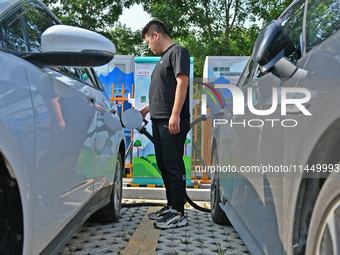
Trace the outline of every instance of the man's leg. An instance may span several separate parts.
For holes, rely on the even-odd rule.
[[[166,169],[167,175],[168,180],[169,178],[169,188],[171,200],[172,208],[183,214],[184,210],[186,182],[186,176],[185,167],[183,159],[185,139],[190,127],[190,122],[189,118],[182,118],[180,125],[180,130],[181,132],[175,135],[170,134],[168,127],[164,127],[164,128],[160,134],[163,157],[163,163]]]
[[[153,141],[154,141],[155,152],[157,164],[161,172],[166,191],[167,205],[171,207],[172,205],[170,189],[170,183],[168,174],[166,170],[166,166],[164,165],[163,158],[163,151],[161,141],[161,137],[164,131],[166,131],[165,125],[166,126],[168,122],[168,120],[152,120]]]
[[[158,228],[164,229],[187,226],[188,222],[184,215],[185,190],[186,186],[186,178],[184,160],[183,162],[184,145],[187,133],[190,127],[190,123],[189,118],[185,119],[181,119],[181,123],[180,127],[181,131],[180,133],[175,135],[171,135],[166,125],[160,134],[163,156],[163,163],[166,169],[167,174],[169,178],[169,182],[171,197],[172,209],[160,219],[154,222],[154,226]]]

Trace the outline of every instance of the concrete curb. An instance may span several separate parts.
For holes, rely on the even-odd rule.
[[[161,200],[165,200],[166,198],[165,193],[165,189],[163,188],[154,188],[132,187],[128,187],[124,186],[123,189],[123,193],[122,195],[123,199],[140,199]],[[187,193],[191,200],[196,201],[210,201],[210,189],[187,189]]]

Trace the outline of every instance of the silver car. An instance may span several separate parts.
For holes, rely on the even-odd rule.
[[[211,198],[212,207],[211,216],[216,223],[233,225],[252,254],[340,254],[340,146],[340,2],[336,0],[299,0],[293,2],[279,18],[269,23],[260,34],[254,46],[253,53],[233,93],[233,98],[221,110],[217,119],[213,119],[212,161],[210,169],[212,173]]]
[[[114,57],[115,45],[105,37],[84,29],[61,25],[59,20],[39,1],[0,0],[0,188],[0,254],[56,254],[65,244],[77,229],[93,214],[93,219],[105,222],[113,221],[119,218],[122,192],[122,171],[124,167],[125,149],[125,137],[117,111],[117,106],[110,101],[92,67],[105,64]]]

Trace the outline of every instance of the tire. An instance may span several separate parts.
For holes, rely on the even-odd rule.
[[[221,201],[219,185],[219,176],[217,172],[213,172],[211,176],[211,190],[210,194],[211,210],[211,217],[213,221],[217,224],[224,225],[230,224],[230,223],[225,213],[221,208],[219,204]],[[212,165],[216,165],[218,162],[218,156],[217,151],[215,148],[213,151],[212,161]]]
[[[21,206],[19,193],[17,187],[17,183],[15,179],[9,178],[2,178],[0,175],[0,224],[1,228],[0,237],[0,254],[22,254],[23,242],[23,225],[21,211]]]
[[[327,179],[322,187],[315,204],[310,223],[307,237],[306,254],[316,255],[331,254],[340,254],[340,186],[339,181],[340,173],[332,173]]]
[[[122,179],[124,167],[123,164],[123,159],[121,153],[118,153],[118,155],[115,168],[115,174],[114,181],[111,194],[111,200],[109,204],[100,209],[91,216],[92,220],[101,222],[106,223],[114,222],[118,220],[120,217],[121,206],[122,196]]]

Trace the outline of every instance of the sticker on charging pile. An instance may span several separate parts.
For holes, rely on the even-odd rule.
[[[219,112],[225,105],[225,101],[226,102],[220,90],[219,89],[215,89],[215,85],[214,83],[204,84],[206,83],[202,83],[200,84],[204,85],[202,93],[202,107],[205,107],[205,109],[207,104],[209,108],[214,114],[215,114]]]
[[[152,72],[152,65],[150,64],[137,64],[137,70],[136,75],[139,76],[151,76]]]

